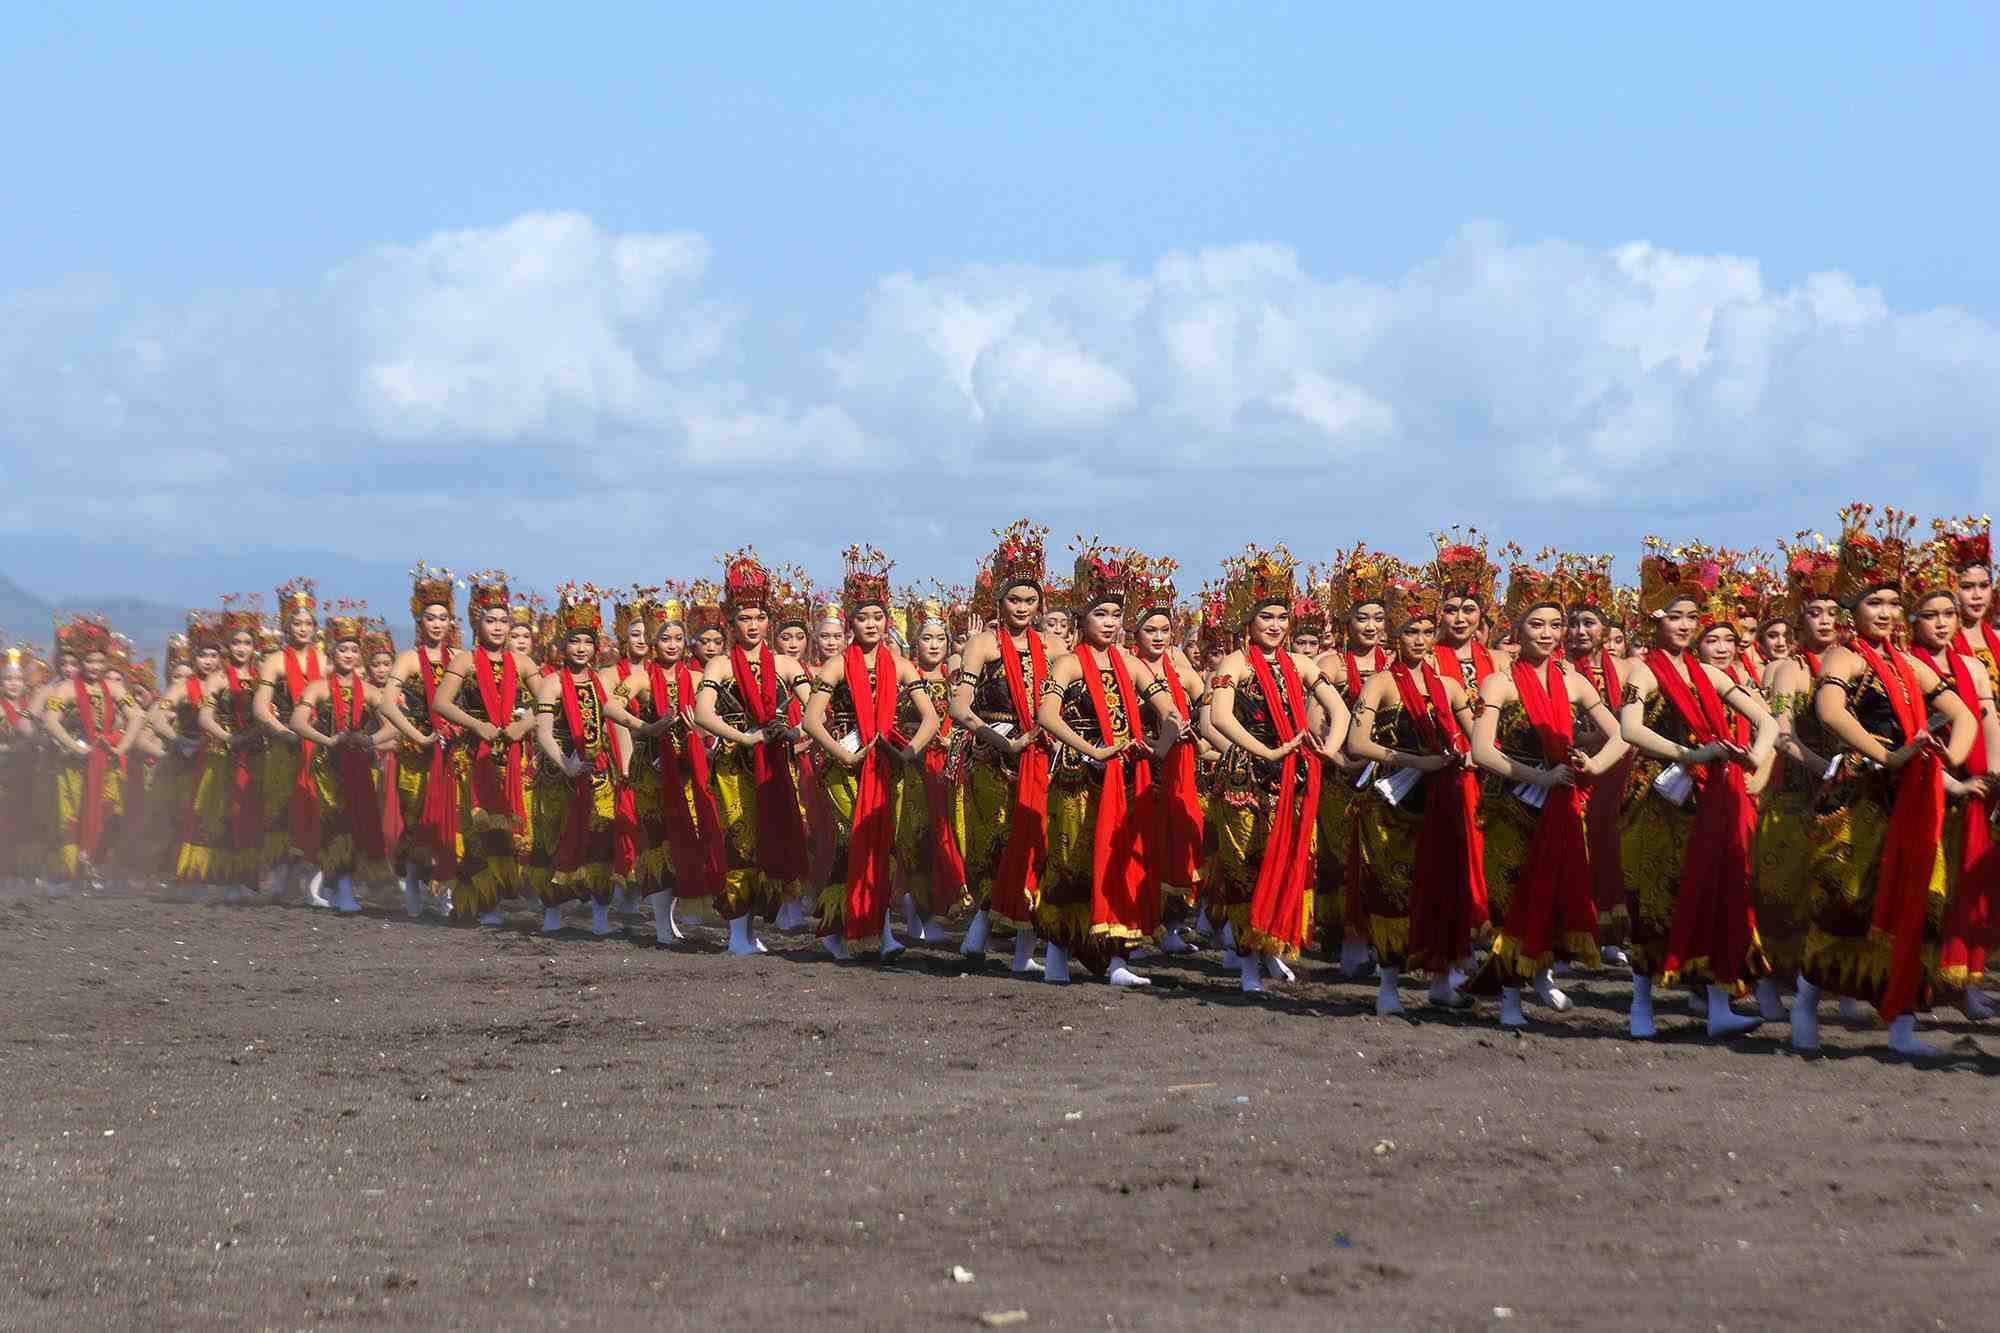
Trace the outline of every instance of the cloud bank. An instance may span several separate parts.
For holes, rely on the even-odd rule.
[[[1493,224],[1467,225],[1426,262],[1389,282],[1309,273],[1287,246],[1251,244],[1165,254],[1150,266],[971,264],[936,273],[890,273],[834,310],[758,312],[714,284],[711,240],[692,232],[615,234],[577,213],[545,213],[362,252],[303,289],[222,291],[166,302],[99,276],[0,297],[0,440],[8,457],[0,517],[18,529],[81,542],[107,530],[164,544],[294,544],[307,529],[330,551],[533,564],[571,559],[582,575],[699,573],[711,552],[750,538],[774,556],[813,559],[854,538],[882,541],[914,572],[961,576],[987,528],[1023,512],[1206,561],[1250,538],[1284,537],[1312,556],[1356,535],[1417,550],[1431,527],[1469,520],[1521,538],[1632,552],[1645,529],[1750,542],[1830,519],[1833,505],[1856,495],[1957,513],[1991,492],[1994,424],[2000,423],[2000,328],[1953,308],[1899,312],[1855,277],[1828,271],[1775,291],[1752,259],[1511,239]]]

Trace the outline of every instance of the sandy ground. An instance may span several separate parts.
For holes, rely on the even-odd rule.
[[[1576,1008],[1515,1037],[1481,1015],[1440,1017],[1374,1018],[1365,987],[1309,962],[1282,995],[1250,1002],[1212,960],[1148,965],[1159,984],[1146,994],[1034,984],[927,949],[892,967],[822,962],[803,937],[771,937],[771,957],[735,960],[713,930],[678,950],[655,948],[649,924],[602,943],[579,931],[545,942],[521,910],[501,932],[411,924],[383,909],[350,919],[297,907],[219,908],[103,894],[0,900],[0,998],[7,1012],[0,1203],[0,1323],[13,1327],[612,1326],[982,1328],[981,1317],[1021,1310],[1024,1327],[1991,1327],[2000,1281],[2000,1037],[1940,1010],[1929,1030],[1953,1055],[1927,1068],[1887,1056],[1880,1031],[1848,1031],[1827,1010],[1824,1056],[1793,1057],[1776,1031],[1718,1048],[1675,1002],[1655,1043],[1624,1038],[1625,984],[1605,973],[1570,980]]]

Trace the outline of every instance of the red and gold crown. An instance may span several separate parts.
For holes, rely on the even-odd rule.
[[[1842,528],[1839,548],[1835,598],[1845,607],[1851,608],[1870,593],[1883,588],[1901,588],[1910,558],[1910,534],[1916,524],[1912,514],[1892,507],[1878,508],[1858,501],[1839,510]]]
[[[91,652],[111,653],[115,645],[113,633],[109,624],[102,616],[86,613],[70,613],[54,622],[54,639],[57,649],[79,660]]]
[[[538,633],[549,618],[544,599],[537,593],[527,593],[513,601],[509,607],[510,623],[514,626],[535,629]]]
[[[228,594],[223,597],[224,606],[219,618],[219,631],[223,645],[238,632],[247,630],[254,635],[261,637],[263,619],[260,606],[261,594],[251,594],[246,597],[235,594]]]
[[[1933,520],[1940,540],[1945,543],[1954,569],[1961,571],[1974,568],[1990,568],[1992,564],[1990,536],[1991,519],[1987,514],[1948,520]]]
[[[1500,550],[1507,563],[1508,581],[1505,598],[1499,614],[1499,628],[1512,631],[1531,608],[1541,603],[1554,602],[1561,606],[1560,587],[1554,562],[1557,552],[1552,548],[1541,548],[1530,562],[1518,544],[1510,542]]]
[[[993,573],[990,565],[977,570],[968,603],[969,613],[989,623],[996,618],[998,610],[997,598],[994,593]]]
[[[1047,575],[1045,564],[1045,544],[1048,528],[1023,518],[1004,529],[995,529],[996,545],[985,563],[995,603],[1012,587],[1024,583],[1044,588]]]
[[[394,657],[397,652],[393,634],[383,619],[371,616],[364,618],[361,646],[364,663],[384,654]]]
[[[685,624],[685,585],[676,580],[665,580],[646,612],[649,636],[656,640],[663,629],[672,624]]]
[[[1721,582],[1724,591],[1733,603],[1737,620],[1750,620],[1761,626],[1780,615],[1784,599],[1782,579],[1772,568],[1772,556],[1760,549],[1744,552],[1724,552],[1721,557],[1725,566]]]
[[[586,632],[595,637],[602,635],[603,621],[601,602],[604,594],[593,584],[571,581],[558,586],[555,619],[560,638],[566,639],[573,634]]]
[[[224,639],[224,613],[209,611],[191,611],[187,615],[185,637],[190,660],[194,654],[207,650],[217,650],[222,647]]]
[[[1298,561],[1282,543],[1268,548],[1247,545],[1243,553],[1224,561],[1224,604],[1229,623],[1234,629],[1246,625],[1264,606],[1281,605],[1289,615],[1296,597],[1296,573]]]
[[[1336,552],[1329,571],[1328,603],[1334,618],[1343,624],[1358,608],[1371,604],[1385,604],[1388,587],[1404,567],[1403,562],[1381,552],[1371,550],[1363,543],[1350,549]]]
[[[1482,608],[1490,610],[1495,606],[1498,569],[1489,557],[1487,537],[1475,527],[1455,527],[1446,532],[1432,533],[1436,551],[1431,568],[1429,580],[1441,600],[1470,598],[1478,601]]]
[[[1931,540],[1911,548],[1904,586],[1904,611],[1913,617],[1924,601],[1941,594],[1955,597],[1959,571],[1958,552],[1942,523],[1936,523],[1937,533]]]
[[[1317,564],[1307,567],[1301,586],[1297,589],[1291,609],[1291,631],[1294,636],[1303,633],[1325,636],[1329,621],[1326,603],[1317,592],[1325,586],[1327,575]]]
[[[1783,613],[1795,623],[1801,618],[1807,605],[1815,601],[1836,600],[1839,566],[1837,550],[1819,533],[1799,531],[1791,541],[1780,541],[1784,580]]]
[[[1393,573],[1384,585],[1382,602],[1385,609],[1385,618],[1392,630],[1398,630],[1418,620],[1429,620],[1435,625],[1440,617],[1443,598],[1442,592],[1423,576],[1426,572],[1405,566],[1402,570]]]
[[[284,583],[276,589],[277,609],[276,613],[281,625],[302,609],[317,616],[319,609],[317,601],[316,580],[302,576]]]
[[[1210,580],[1204,583],[1200,596],[1198,641],[1204,655],[1219,648],[1225,652],[1234,651],[1237,643],[1238,626],[1230,620],[1227,586]]]
[[[533,612],[531,658],[542,666],[552,668],[561,664],[566,655],[561,639],[559,618],[555,613]]]
[[[712,629],[725,631],[727,622],[721,586],[710,580],[693,580],[685,588],[686,627],[690,635],[698,635]]]
[[[1721,581],[1722,567],[1709,547],[1698,543],[1669,548],[1657,537],[1649,536],[1644,540],[1648,552],[1640,561],[1639,611],[1642,616],[1651,619],[1663,615],[1669,606],[1680,600],[1691,600],[1700,605],[1706,602]]]
[[[912,643],[929,624],[936,623],[942,625],[949,635],[951,625],[949,601],[950,590],[933,581],[931,592],[927,595],[912,587],[905,591],[905,606],[907,623],[910,629]]]
[[[1127,607],[1128,621],[1135,628],[1153,615],[1163,613],[1167,615],[1177,631],[1182,621],[1177,604],[1176,579],[1179,563],[1171,557],[1149,556],[1132,551],[1129,555],[1131,579]]]
[[[1095,535],[1088,538],[1078,535],[1069,546],[1075,555],[1070,586],[1073,612],[1079,615],[1100,603],[1112,603],[1124,610],[1130,597],[1132,573],[1129,550],[1103,544]]]
[[[37,688],[49,678],[50,665],[46,657],[37,646],[30,643],[16,643],[7,645],[4,651],[4,657],[0,657],[0,665],[11,670],[19,670],[22,674],[25,687],[31,691]]]
[[[486,570],[468,576],[467,612],[470,623],[476,627],[486,611],[497,607],[512,610],[507,576],[501,570]]]
[[[719,557],[724,569],[723,585],[724,604],[731,612],[748,607],[771,608],[773,577],[749,546]]]
[[[420,561],[410,572],[412,580],[412,592],[409,604],[413,620],[420,622],[425,608],[431,605],[441,605],[455,617],[455,586],[452,574],[448,569],[434,569]]]
[[[192,667],[193,652],[189,638],[185,633],[173,633],[168,636],[165,648],[165,660],[167,669],[170,674],[176,667],[185,665]]]
[[[615,636],[620,645],[624,643],[633,623],[648,624],[650,633],[650,614],[656,597],[660,591],[657,587],[634,584],[624,591],[611,595]]]
[[[361,641],[365,627],[365,603],[349,599],[341,599],[327,618],[325,624],[325,641],[330,646],[345,640]]]
[[[888,610],[891,605],[890,571],[895,564],[877,547],[852,544],[842,552],[846,571],[843,578],[841,604],[843,617],[850,617],[866,606],[876,606]]]
[[[774,578],[769,610],[772,632],[793,626],[810,630],[815,598],[811,577],[804,568],[795,564],[788,564],[780,568]]]
[[[1613,557],[1607,554],[1597,555],[1564,552],[1557,556],[1554,574],[1554,597],[1569,611],[1591,609],[1607,620],[1612,619],[1616,608],[1617,592],[1610,575]]]

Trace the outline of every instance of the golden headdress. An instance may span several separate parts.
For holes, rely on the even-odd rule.
[[[55,620],[54,639],[58,651],[67,653],[77,660],[93,652],[110,654],[114,646],[114,637],[109,623],[101,616],[88,613],[70,613]]]
[[[595,638],[602,635],[603,621],[601,603],[603,594],[594,584],[571,581],[560,585],[557,590],[557,608],[555,616],[560,638],[564,640],[574,634],[587,632]]]
[[[377,656],[385,654],[394,657],[397,651],[393,635],[384,619],[370,616],[364,619],[361,643],[363,663],[367,663]]]
[[[4,651],[4,657],[0,657],[0,664],[9,669],[18,669],[22,674],[25,687],[32,691],[48,680],[51,670],[49,662],[36,645],[29,643],[9,644]]]
[[[1405,626],[1417,620],[1430,620],[1434,625],[1440,620],[1443,595],[1424,574],[1427,573],[1396,560],[1397,568],[1393,569],[1383,585],[1382,601],[1386,622],[1392,631],[1399,631]]]
[[[1348,550],[1336,552],[1329,573],[1329,606],[1335,621],[1342,624],[1358,609],[1369,604],[1386,604],[1387,589],[1402,567],[1402,563],[1380,551],[1372,551],[1363,542]]]
[[[1663,615],[1669,606],[1680,600],[1691,600],[1700,605],[1706,602],[1720,581],[1721,565],[1709,548],[1699,543],[1670,548],[1656,536],[1645,538],[1647,553],[1640,561],[1641,579],[1639,605],[1641,615],[1650,619]]]
[[[1937,533],[1931,540],[1911,548],[1904,586],[1904,611],[1913,617],[1924,602],[1937,595],[1956,596],[1957,582],[1960,567],[1957,562],[1958,552],[1942,523],[1937,523]]]
[[[1558,555],[1554,575],[1554,596],[1568,611],[1595,610],[1605,620],[1616,620],[1618,611],[1617,593],[1610,575],[1613,557],[1607,554],[1591,555],[1564,552]]]
[[[615,636],[618,643],[623,645],[633,623],[647,624],[650,638],[650,613],[659,588],[634,584],[622,592],[611,595]]]
[[[989,623],[996,618],[998,607],[993,588],[993,575],[991,566],[978,569],[967,603],[968,615],[977,617]]]
[[[690,636],[697,636],[711,629],[726,631],[727,619],[723,604],[722,587],[710,580],[694,580],[685,587],[686,628]]]
[[[1200,597],[1198,642],[1202,652],[1206,654],[1218,649],[1225,652],[1235,651],[1238,627],[1230,620],[1226,587],[1211,580],[1203,584]]]
[[[1909,512],[1891,507],[1881,508],[1879,519],[1874,505],[1856,502],[1838,511],[1842,524],[1835,595],[1840,604],[1850,609],[1869,594],[1881,588],[1901,589],[1910,557],[1909,536],[1916,522]]]
[[[167,638],[165,652],[165,661],[169,675],[177,666],[186,665],[192,668],[192,649],[188,636],[184,633],[172,633]]]
[[[228,593],[223,598],[224,607],[220,615],[219,630],[223,646],[240,631],[248,631],[254,636],[260,636],[263,622],[260,606],[261,594],[251,594],[246,597]]]
[[[1430,582],[1441,600],[1471,598],[1489,611],[1495,607],[1498,569],[1489,557],[1487,537],[1475,527],[1454,527],[1448,531],[1432,533],[1436,553],[1431,567]]]
[[[647,622],[650,637],[656,640],[664,628],[671,624],[685,624],[684,585],[676,580],[666,580],[647,610]]]
[[[1291,609],[1291,633],[1295,636],[1304,633],[1324,636],[1329,630],[1329,618],[1325,601],[1317,593],[1324,585],[1326,576],[1317,564],[1308,566],[1302,583],[1296,591]]]
[[[1782,580],[1771,567],[1773,557],[1760,549],[1744,552],[1725,552],[1722,557],[1724,570],[1721,582],[1725,591],[1733,603],[1736,619],[1753,621],[1760,627],[1782,614],[1783,596]]]
[[[220,650],[224,641],[224,614],[212,611],[191,611],[187,615],[185,636],[190,662],[195,654],[207,650]]]
[[[316,581],[308,577],[301,576],[281,585],[276,589],[277,607],[276,614],[281,628],[301,609],[318,616],[318,604],[316,598]]]
[[[507,608],[513,614],[507,576],[501,570],[486,570],[467,576],[468,590],[467,608],[469,621],[476,628],[485,611],[494,608]]]
[[[1945,543],[1953,568],[1958,571],[1976,568],[1991,568],[1992,561],[1990,537],[1991,519],[1987,514],[1948,520],[1933,520],[1939,539]]]
[[[895,564],[878,548],[856,544],[848,546],[843,553],[845,572],[842,585],[842,617],[851,617],[864,607],[873,605],[888,610],[891,605],[889,573]]]
[[[1133,552],[1129,556],[1131,574],[1130,593],[1126,606],[1128,621],[1134,628],[1156,614],[1166,614],[1177,631],[1182,621],[1177,607],[1176,576],[1180,564],[1171,557],[1152,557]]]
[[[986,563],[995,602],[1014,586],[1026,583],[1043,589],[1047,576],[1044,551],[1048,528],[1024,518],[1003,529],[993,530],[997,543]]]
[[[1071,609],[1078,615],[1101,603],[1114,603],[1123,612],[1130,598],[1132,573],[1128,550],[1106,545],[1097,538],[1078,535],[1069,546],[1075,555],[1071,585],[1073,605]]]
[[[813,611],[814,594],[811,576],[799,565],[789,564],[780,569],[774,581],[770,611],[772,632],[793,626],[810,630]]]
[[[772,576],[751,547],[746,546],[719,558],[724,570],[723,585],[725,604],[731,612],[748,607],[770,608],[772,597]]]
[[[447,569],[435,569],[420,561],[410,572],[412,580],[412,592],[409,604],[413,620],[421,622],[424,609],[431,605],[442,605],[455,620],[455,585],[451,571]]]
[[[1224,561],[1224,592],[1225,614],[1232,629],[1245,625],[1265,606],[1280,605],[1289,613],[1295,600],[1297,560],[1281,542],[1267,549],[1248,544],[1243,553]]]
[[[1509,542],[1501,551],[1508,568],[1508,581],[1505,599],[1500,612],[1499,628],[1511,632],[1534,606],[1545,603],[1562,604],[1555,567],[1551,563],[1558,553],[1552,548],[1541,548],[1529,563],[1519,545]]]
[[[325,641],[329,647],[345,640],[361,641],[365,627],[364,622],[365,602],[346,599],[341,599],[325,622]]]

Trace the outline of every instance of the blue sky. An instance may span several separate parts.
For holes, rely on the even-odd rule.
[[[0,400],[12,522],[55,543],[104,544],[106,498],[47,454],[160,461],[176,477],[121,525],[131,543],[258,545],[294,531],[218,502],[219,478],[253,477],[260,504],[339,492],[321,546],[359,558],[433,514],[434,545],[555,575],[548,556],[603,487],[621,523],[670,505],[686,516],[648,558],[681,567],[742,538],[805,557],[878,532],[913,572],[958,575],[986,528],[1027,510],[1149,545],[1186,544],[1191,563],[1265,534],[1330,548],[1351,526],[1407,546],[1454,517],[1566,527],[1545,537],[1630,551],[1652,515],[1748,542],[1830,519],[1831,497],[1897,486],[1919,507],[1989,483],[2000,284],[1991,142],[2000,11],[1989,6],[1465,7],[1006,5],[804,6],[14,7],[0,61],[0,112],[12,128],[0,229]],[[549,252],[612,277],[440,312],[426,276],[499,288]],[[1443,483],[1558,451],[1602,490]],[[1194,507],[1223,478],[1285,477],[1288,458],[1313,479],[1271,506]],[[1724,492],[1680,479],[1793,448],[1824,487],[1761,464]],[[876,513],[901,476],[929,477],[931,517]],[[538,300],[569,310],[547,333],[570,348],[553,368],[532,356]],[[522,318],[518,342],[468,347],[462,322]],[[415,479],[473,474],[483,501],[421,494]],[[1187,350],[1221,319],[1245,369]],[[719,520],[747,474],[776,512]],[[1168,301],[1175,255],[1201,271],[1195,296]],[[1627,358],[1568,384],[1580,357],[1609,345]],[[602,533],[582,534],[579,561],[614,563]],[[546,519],[534,502],[552,484],[578,503]],[[1886,471],[1866,460],[1892,440],[1917,453]],[[1378,480],[1398,501],[1353,494],[1390,453]],[[478,519],[505,499],[515,539]],[[994,501],[994,468],[1027,480]]]

